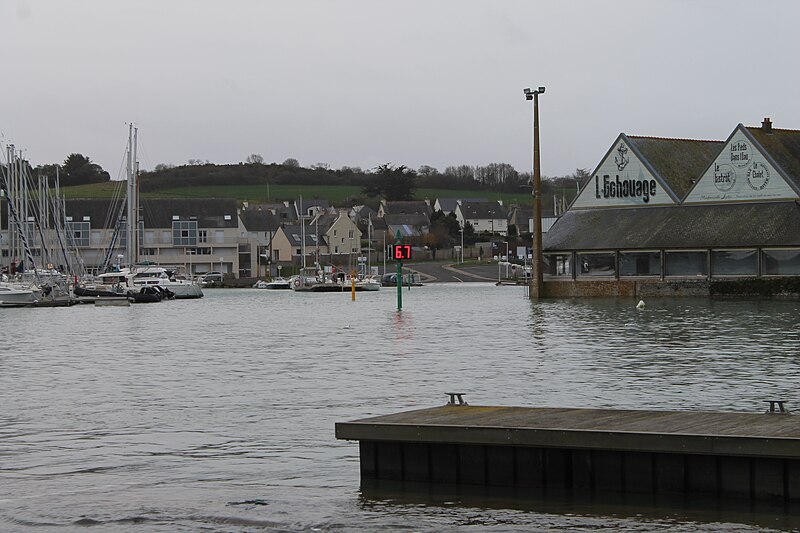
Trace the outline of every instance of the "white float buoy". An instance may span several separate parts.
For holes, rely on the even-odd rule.
[[[640,300],[636,306],[637,309],[644,309],[646,306],[645,302],[642,300]]]

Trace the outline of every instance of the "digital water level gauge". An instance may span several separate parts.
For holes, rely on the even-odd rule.
[[[399,261],[406,260],[410,260],[412,256],[411,247],[410,245],[389,245],[389,257]]]

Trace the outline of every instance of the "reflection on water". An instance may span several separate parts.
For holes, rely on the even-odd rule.
[[[361,503],[364,510],[371,512],[384,512],[408,506],[435,508],[461,508],[472,511],[464,515],[470,523],[488,525],[503,523],[511,530],[524,531],[527,523],[522,517],[531,514],[549,517],[556,529],[563,530],[565,526],[581,528],[582,522],[588,519],[597,521],[598,526],[607,529],[683,531],[737,531],[744,527],[779,529],[797,529],[800,525],[798,508],[764,502],[725,500],[714,498],[654,495],[585,493],[562,490],[540,490],[506,487],[474,486],[416,483],[381,480],[363,480],[361,488]]]
[[[622,513],[591,507],[525,506],[507,499],[429,500],[360,497],[357,444],[333,439],[334,422],[445,403],[447,390],[464,390],[470,404],[761,411],[764,398],[793,397],[798,366],[797,301],[652,300],[640,311],[632,300],[578,300],[529,302],[520,288],[477,284],[449,284],[404,290],[404,310],[398,314],[394,290],[358,294],[356,303],[346,294],[295,294],[287,291],[209,290],[206,299],[117,308],[0,309],[0,530],[31,530],[99,524],[115,530],[195,531],[202,528],[246,532],[254,529],[395,530],[487,529],[552,530],[606,529],[632,531],[694,529],[697,521],[738,522],[751,531],[770,524],[733,512],[663,516],[645,510]]]

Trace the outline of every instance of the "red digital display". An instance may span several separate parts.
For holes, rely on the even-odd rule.
[[[411,245],[390,245],[390,256],[394,259],[399,261],[402,260],[411,260]]]

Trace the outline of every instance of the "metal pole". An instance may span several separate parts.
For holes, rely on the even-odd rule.
[[[461,226],[461,262],[463,265],[464,261],[464,224],[462,221]]]
[[[533,145],[533,168],[534,222],[533,249],[531,286],[530,297],[533,299],[538,299],[542,297],[543,282],[542,242],[541,183],[540,160],[539,137],[539,122],[538,95],[544,92],[544,87],[539,87],[537,91],[532,92],[534,104]],[[528,91],[525,96],[529,95]]]
[[[534,192],[535,196],[534,201],[534,216],[535,220],[534,237],[534,256],[536,277],[535,278],[535,289],[532,293],[532,297],[541,299],[543,284],[542,259],[542,226],[541,184],[539,132],[538,90],[534,95]]]
[[[402,260],[397,260],[396,270],[397,276],[396,284],[397,286],[397,307],[398,311],[402,310]],[[396,245],[401,245],[401,234],[399,228],[396,232]]]

